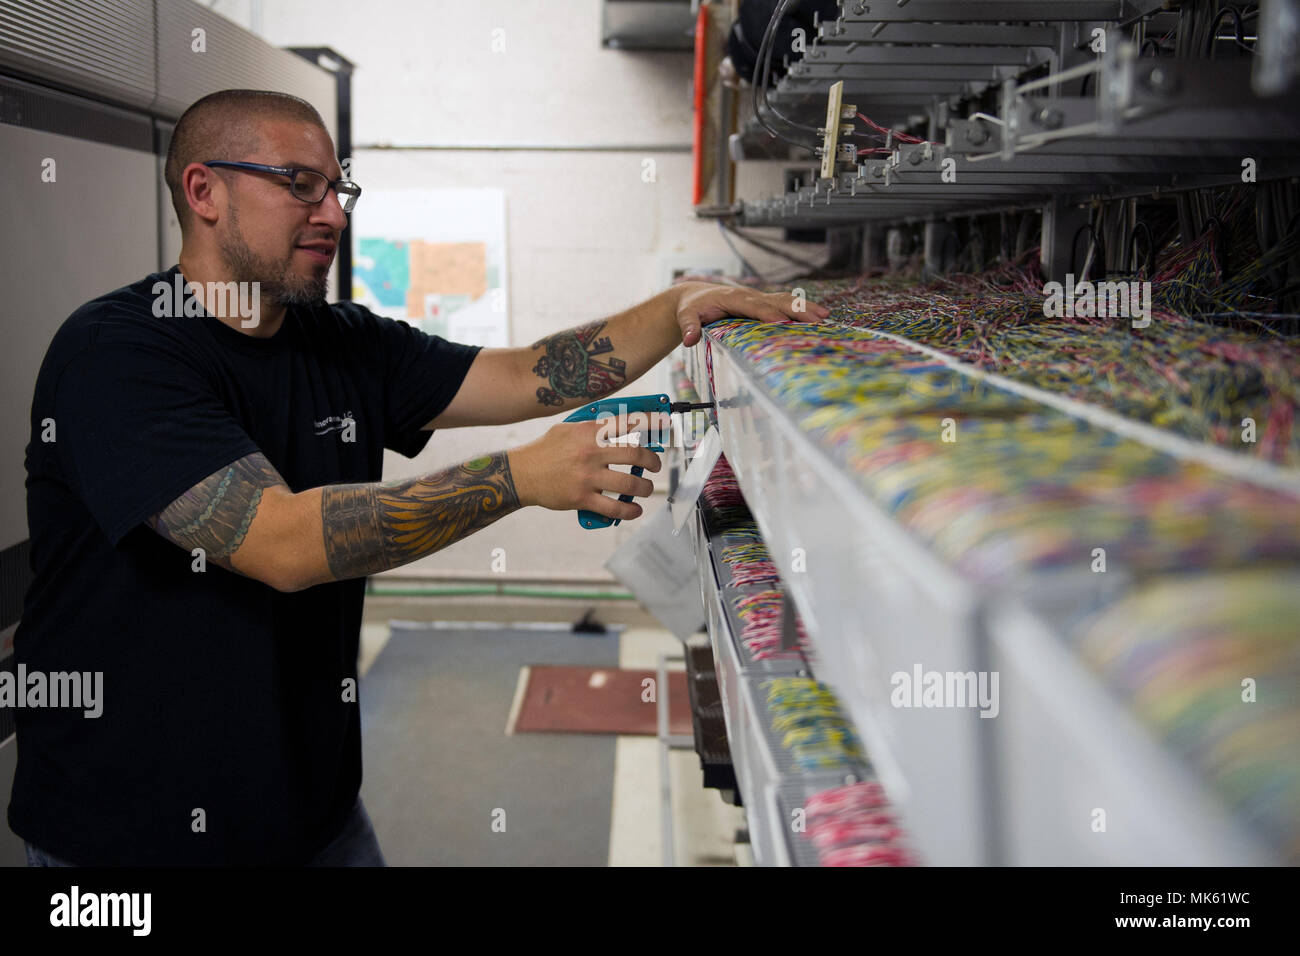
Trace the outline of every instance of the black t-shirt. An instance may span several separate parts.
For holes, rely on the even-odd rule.
[[[210,316],[155,318],[155,282],[174,282],[175,266],[78,308],[57,330],[39,371],[32,406],[26,482],[33,580],[14,639],[15,663],[29,673],[102,672],[102,716],[88,719],[82,709],[29,707],[17,710],[17,768],[8,816],[13,832],[57,857],[83,864],[300,864],[334,839],[355,801],[362,780],[359,704],[345,699],[344,680],[355,680],[365,579],[334,582],[287,594],[209,563],[197,573],[193,556],[142,524],[196,483],[245,455],[261,451],[295,493],[325,484],[379,481],[384,447],[414,458],[432,435],[419,429],[449,405],[478,352],[349,303],[289,309],[279,331],[267,340],[245,335]]]

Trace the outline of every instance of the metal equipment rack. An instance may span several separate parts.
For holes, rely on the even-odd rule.
[[[1065,609],[1075,607],[1079,593],[1042,581],[1015,593],[980,591],[896,524],[796,423],[757,379],[742,357],[712,341],[684,351],[685,372],[703,398],[717,401],[717,420],[727,457],[788,593],[798,608],[815,650],[806,672],[795,663],[777,670],[809,673],[831,686],[864,740],[870,764],[862,770],[883,784],[923,862],[936,865],[1077,864],[1181,865],[1278,863],[1277,854],[1221,805],[1202,780],[1166,750],[1065,644]],[[706,521],[697,516],[694,531],[701,585],[738,785],[745,800],[757,862],[774,866],[807,861],[788,833],[789,794],[844,783],[843,775],[795,775],[774,752],[757,689],[773,668],[746,664],[736,638]],[[910,710],[904,719],[889,700],[886,676],[919,661],[940,670],[1001,672],[1004,710],[997,720],[983,720],[971,709]],[[1111,831],[1103,840],[1079,822],[1096,806],[1107,807]],[[795,548],[809,556],[806,571],[793,567]]]
[[[896,2],[841,1],[838,19],[819,23],[816,35],[766,98],[777,115],[765,115],[766,130],[753,117],[733,139],[734,158],[765,157],[776,147],[804,143],[796,158],[818,163],[832,84],[842,83],[845,124],[861,113],[888,130],[910,130],[923,144],[886,138],[886,155],[862,156],[850,145],[831,170],[777,197],[742,200],[729,210],[701,209],[699,215],[728,215],[737,225],[813,229],[864,228],[863,267],[880,263],[884,227],[923,223],[926,272],[943,272],[943,243],[953,222],[960,217],[1030,210],[1041,213],[1042,270],[1056,280],[1068,272],[1072,237],[1088,220],[1089,203],[1242,182],[1247,159],[1254,182],[1300,176],[1300,112],[1295,105],[1300,0],[1265,0],[1260,4],[1254,57],[1213,59],[1185,49],[1166,57],[1160,40],[1177,26],[1178,13],[1153,0],[903,0]]]

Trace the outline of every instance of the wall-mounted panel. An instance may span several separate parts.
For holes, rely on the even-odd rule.
[[[151,0],[79,0],[75,4],[53,0],[8,0],[0,6],[0,70],[33,80],[136,108],[148,108],[155,98],[154,4]]]
[[[192,102],[212,92],[233,87],[270,90],[294,94],[307,100],[321,113],[331,134],[337,137],[336,83],[333,76],[294,54],[276,48],[231,21],[187,0],[157,4],[158,96],[152,108],[157,116],[175,120]]]

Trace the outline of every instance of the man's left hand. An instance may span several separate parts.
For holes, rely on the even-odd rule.
[[[677,319],[682,331],[682,344],[689,347],[700,341],[702,326],[714,320],[730,316],[753,318],[764,322],[813,321],[824,319],[830,314],[830,310],[805,298],[801,293],[762,293],[751,289],[703,282],[686,282],[679,285],[680,292],[677,302]]]

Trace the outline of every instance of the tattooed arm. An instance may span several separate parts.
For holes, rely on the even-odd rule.
[[[158,533],[190,553],[201,547],[208,561],[288,593],[331,581],[364,576],[402,566],[456,542],[524,506],[535,505],[555,510],[589,509],[612,518],[633,519],[641,514],[640,506],[604,494],[647,496],[654,492],[651,480],[612,469],[610,465],[639,465],[653,472],[660,470],[660,458],[645,448],[597,441],[606,424],[596,421],[555,424],[543,437],[513,450],[480,457],[431,474],[379,483],[326,485],[294,494],[262,453],[250,454],[205,478],[146,523]]]
[[[287,592],[334,580],[358,577],[401,566],[451,544],[521,507],[506,452],[472,460],[432,474],[382,483],[329,485],[294,494],[262,453],[248,455],[204,479],[146,523],[158,533],[188,551],[202,547],[208,561]]]
[[[324,581],[358,577],[398,567],[438,550],[481,529],[521,507],[506,452],[470,460],[436,473],[378,484],[330,485],[307,493],[309,504],[319,492],[324,561],[309,569],[307,586]]]
[[[524,349],[482,349],[452,401],[440,415],[423,426],[425,430],[470,425],[504,424],[565,411],[613,393],[639,378],[680,344],[690,347],[700,341],[703,324],[728,316],[751,317],[765,322],[818,321],[829,316],[829,310],[805,298],[801,289],[791,293],[760,293],[749,288],[685,281],[624,312],[549,336]]]
[[[639,378],[683,340],[676,318],[681,287],[674,287],[624,312],[545,337],[526,348],[482,349],[457,393],[444,412],[423,427],[429,429],[516,422],[568,410],[614,392]]]

